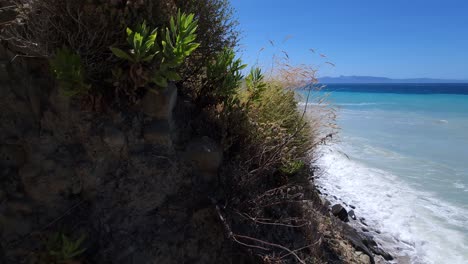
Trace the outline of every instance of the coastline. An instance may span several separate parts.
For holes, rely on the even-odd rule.
[[[365,253],[370,252],[374,259],[375,263],[386,264],[400,263],[405,264],[412,263],[409,255],[403,254],[393,250],[391,248],[405,247],[406,246],[403,242],[389,241],[390,235],[381,232],[378,227],[367,221],[365,217],[359,216],[360,213],[355,206],[338,197],[332,193],[328,193],[328,191],[319,185],[315,185],[315,187],[320,196],[323,200],[323,205],[327,207],[330,213],[330,217],[335,218],[335,224],[341,227],[346,240],[350,242],[356,250]],[[345,216],[349,219],[344,222],[341,218]]]
[[[399,241],[379,229],[378,224],[366,218],[360,208],[354,205],[353,202],[345,197],[340,197],[339,194],[333,192],[320,184],[320,180],[325,176],[323,172],[324,167],[318,166],[319,174],[314,176],[312,183],[321,200],[322,205],[328,210],[329,215],[333,222],[334,226],[340,230],[344,240],[350,242],[354,249],[358,252],[368,255],[371,263],[389,264],[400,263],[406,264],[413,263],[409,254],[402,253],[410,246],[403,241]],[[343,152],[341,154],[347,157]]]

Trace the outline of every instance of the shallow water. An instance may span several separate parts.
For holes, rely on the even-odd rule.
[[[453,87],[447,84],[435,85],[394,85],[395,89],[388,85],[382,88],[375,84],[370,86],[362,85],[335,85],[328,88],[331,92],[329,99],[338,109],[338,124],[341,128],[339,141],[330,146],[324,146],[321,150],[322,155],[318,162],[324,173],[316,182],[330,193],[357,207],[355,212],[381,231],[380,242],[392,251],[402,255],[410,255],[412,263],[468,263],[468,94],[468,85]],[[445,88],[451,91],[460,93],[440,94]]]

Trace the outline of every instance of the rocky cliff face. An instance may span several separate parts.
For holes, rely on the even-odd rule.
[[[148,92],[138,105],[127,111],[84,111],[76,101],[60,94],[49,76],[47,62],[36,58],[15,57],[13,53],[0,44],[0,263],[51,263],[49,241],[58,232],[74,240],[83,235],[87,238],[81,246],[86,251],[74,263],[270,263],[268,259],[249,258],[249,245],[234,244],[227,221],[221,218],[221,210],[213,198],[219,191],[218,172],[223,160],[222,150],[216,142],[207,136],[210,128],[194,129],[190,124],[194,118],[191,104],[177,97],[177,88],[173,85],[156,93]],[[362,243],[360,236],[337,220],[330,217],[326,202],[322,202],[306,178],[302,186],[285,191],[286,196],[291,195],[295,197],[291,206],[276,207],[269,212],[283,218],[299,215],[306,221],[299,228],[247,223],[243,220],[234,221],[236,230],[259,235],[268,241],[277,241],[286,247],[270,244],[284,254],[285,263],[295,263],[301,260],[283,248],[301,248],[310,240],[316,241],[309,245],[313,254],[301,253],[301,257],[314,260],[321,259],[328,263],[374,263],[373,255]],[[223,166],[220,171],[235,169]],[[231,186],[222,186],[228,191]]]
[[[0,224],[0,263],[47,263],[47,239],[55,232],[64,233],[71,237],[86,235],[83,263],[225,263],[241,261],[230,254],[230,243],[225,241],[224,232],[214,209],[204,191],[212,185],[222,158],[222,152],[214,141],[206,137],[198,136],[194,138],[186,130],[184,143],[179,144],[176,135],[180,135],[178,122],[172,115],[174,107],[187,111],[183,102],[177,102],[177,88],[172,86],[158,94],[148,93],[136,109],[128,112],[112,112],[100,113],[83,111],[70,99],[60,95],[47,74],[47,64],[38,59],[17,58],[12,62],[13,54],[1,46],[0,51]]]

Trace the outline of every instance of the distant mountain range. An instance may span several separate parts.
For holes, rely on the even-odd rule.
[[[319,78],[319,82],[325,84],[344,83],[348,84],[357,83],[374,83],[378,84],[393,83],[468,83],[468,80],[458,80],[440,79],[424,78],[402,79],[393,79],[384,77],[362,76],[341,76],[337,77],[325,77]]]

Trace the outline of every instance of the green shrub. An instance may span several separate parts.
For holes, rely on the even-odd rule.
[[[130,70],[130,76],[136,87],[143,87],[150,83],[153,83],[160,87],[167,87],[169,81],[176,81],[181,79],[176,70],[184,61],[200,44],[194,42],[196,38],[197,23],[194,19],[194,14],[187,15],[179,11],[176,18],[172,17],[170,20],[170,26],[161,31],[162,40],[158,42],[158,28],[151,30],[144,22],[134,30],[127,28],[127,42],[130,48],[127,52],[115,47],[111,47],[112,52],[118,57],[131,63]]]
[[[269,170],[274,170],[284,166],[288,167],[293,163],[305,157],[311,148],[314,135],[311,132],[309,123],[299,111],[294,91],[286,89],[272,81],[266,83],[266,86],[259,99],[250,108],[249,113],[249,117],[254,125],[251,134],[252,145],[256,146],[257,151],[253,151],[258,158],[255,166],[264,169],[267,165]]]
[[[128,60],[129,62],[137,64],[137,63],[148,62],[152,61],[159,52],[159,48],[156,43],[157,33],[157,29],[151,30],[147,26],[145,21],[134,30],[128,28],[126,29],[127,37],[127,42],[131,48],[130,52],[126,52],[118,48],[114,47],[110,48],[113,53],[118,57],[122,59]]]
[[[245,103],[247,108],[249,108],[251,102],[258,102],[261,98],[262,94],[265,90],[267,85],[264,80],[264,76],[262,73],[261,69],[257,67],[253,67],[255,68],[251,68],[249,75],[245,78],[246,88],[246,94],[247,94]]]
[[[248,65],[242,64],[241,60],[236,57],[235,52],[231,49],[226,48],[221,52],[218,53],[212,62],[207,65],[207,71],[205,84],[202,88],[205,93],[206,98],[209,98],[208,104],[215,105],[222,103],[226,107],[231,107],[237,103],[238,98],[237,96],[240,85],[244,77],[241,71]]]
[[[158,85],[162,87],[167,86],[167,80],[176,81],[182,79],[176,71],[177,68],[181,66],[185,59],[198,48],[200,44],[194,42],[197,37],[196,32],[198,27],[197,23],[194,19],[194,14],[187,15],[179,10],[175,21],[173,16],[170,21],[170,27],[165,29],[163,32],[166,38],[162,40],[162,55],[159,68],[157,71],[153,80]]]
[[[214,60],[214,55],[220,53],[226,48],[235,50],[238,44],[239,36],[238,21],[236,20],[234,11],[230,4],[230,0],[200,0],[194,1],[180,0],[176,0],[177,6],[183,11],[187,13],[194,13],[199,25],[198,31],[198,40],[200,46],[181,68],[183,88],[185,92],[195,98],[199,103],[203,103],[202,107],[206,105],[204,97],[211,97],[211,90],[203,88],[203,80],[206,76],[206,65],[208,65]]]
[[[80,58],[77,54],[73,54],[68,48],[60,48],[57,52],[49,61],[51,68],[59,84],[60,89],[64,94],[68,96],[72,96],[79,95],[87,93],[90,88],[90,85],[86,84],[84,80],[84,70]]]

